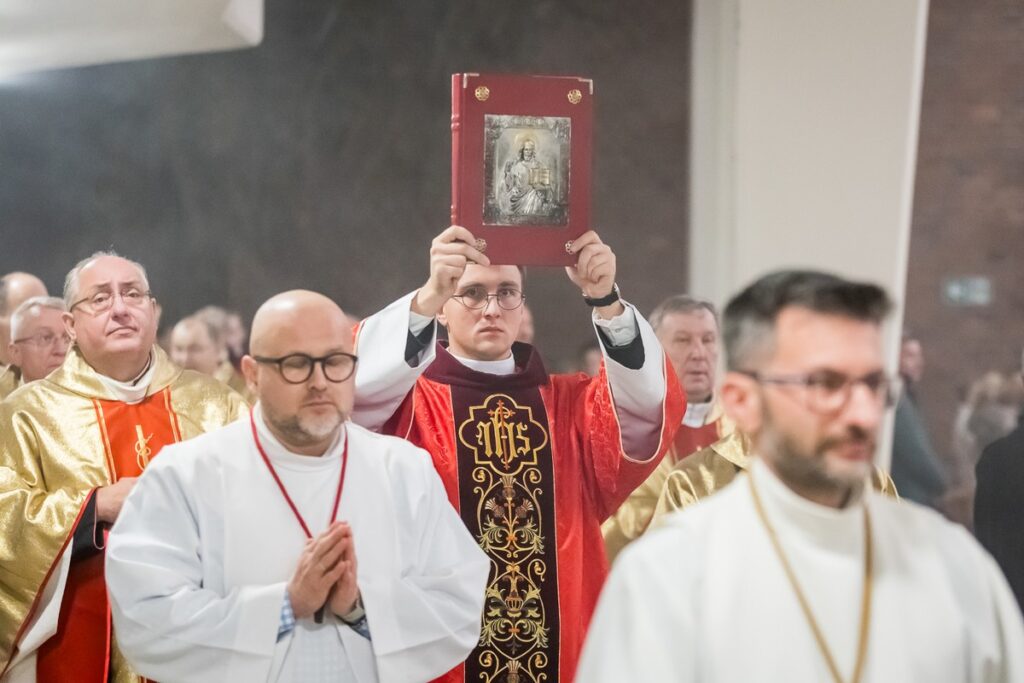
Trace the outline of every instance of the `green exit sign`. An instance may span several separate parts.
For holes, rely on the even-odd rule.
[[[965,306],[982,307],[991,305],[992,297],[992,284],[990,278],[982,276],[966,276],[962,277],[947,278],[943,284],[943,293],[945,301],[950,305],[959,306]]]

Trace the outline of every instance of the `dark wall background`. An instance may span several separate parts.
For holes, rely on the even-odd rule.
[[[367,315],[426,279],[429,240],[447,224],[450,198],[450,73],[462,71],[498,71],[585,75],[596,79],[594,225],[617,250],[623,294],[647,311],[664,295],[685,287],[689,14],[688,2],[584,0],[496,3],[470,1],[403,3],[266,0],[266,39],[258,49],[57,71],[0,86],[0,272],[21,269],[39,274],[55,292],[74,261],[107,247],[144,262],[169,324],[206,303],[222,303],[249,316],[268,295],[302,286],[328,293],[353,313]],[[531,269],[528,292],[537,319],[538,341],[551,359],[568,360],[591,334],[578,293],[561,271]]]
[[[963,388],[989,370],[1018,373],[1024,336],[1024,31],[1024,4],[1017,0],[931,0],[907,293],[907,324],[922,341],[928,364],[919,394],[937,451],[948,462],[953,460],[951,434],[956,407]],[[991,305],[980,307],[952,306],[944,300],[943,286],[948,277],[981,276],[991,278]]]

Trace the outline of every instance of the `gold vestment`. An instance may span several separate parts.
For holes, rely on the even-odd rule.
[[[650,524],[667,478],[676,466],[695,451],[679,453],[678,444],[674,443],[664,457],[658,466],[645,481],[636,488],[614,514],[602,523],[601,530],[609,563],[613,562],[618,553],[628,544],[643,534]],[[723,413],[720,404],[716,400],[706,419],[707,426],[717,422],[717,438],[720,439],[734,430],[733,423]]]
[[[214,378],[224,383],[243,397],[250,406],[255,403],[255,397],[249,389],[246,381],[243,375],[237,371],[232,363],[227,360],[223,360],[214,373]]]
[[[11,365],[3,368],[0,372],[0,401],[3,400],[21,386],[21,374],[19,369]]]
[[[92,489],[113,483],[107,464],[108,456],[97,412],[97,401],[118,401],[74,346],[61,367],[42,380],[24,385],[0,404],[0,549],[0,672],[6,669],[15,651],[16,640],[37,606],[35,602],[51,570],[69,541],[80,513]],[[248,412],[242,397],[210,377],[176,367],[159,347],[154,347],[154,370],[148,392],[149,397],[169,387],[170,405],[180,424],[180,439],[184,440],[229,423]],[[112,658],[112,680],[124,681],[136,679],[115,652]]]

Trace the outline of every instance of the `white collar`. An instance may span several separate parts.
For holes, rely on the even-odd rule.
[[[99,373],[97,375],[106,388],[113,394],[116,400],[129,404],[137,404],[147,397],[152,379],[156,369],[156,364],[152,350],[146,367],[141,374],[132,380],[125,382],[119,381]]]
[[[713,406],[713,399],[703,403],[688,403],[682,422],[683,426],[694,428],[704,426]]]
[[[253,418],[255,422],[260,443],[267,455],[275,465],[295,470],[315,470],[327,467],[333,467],[340,458],[344,448],[345,424],[343,423],[334,441],[322,456],[316,457],[294,453],[287,448],[271,431],[267,425],[263,414],[261,405],[257,403],[253,409]]]
[[[515,359],[510,350],[508,358],[492,361],[471,359],[458,356],[452,353],[451,355],[464,366],[476,371],[494,375],[505,375],[514,374],[515,370]]]
[[[770,522],[781,536],[794,533],[809,538],[820,547],[843,553],[860,553],[863,546],[863,517],[866,498],[863,492],[850,500],[844,508],[838,509],[816,503],[801,496],[788,487],[760,457],[754,457],[747,476],[752,477],[765,507],[765,512]]]

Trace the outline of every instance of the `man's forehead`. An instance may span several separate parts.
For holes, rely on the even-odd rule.
[[[717,331],[718,327],[714,316],[707,308],[697,308],[689,311],[675,311],[665,314],[662,322],[662,326],[671,330],[684,332],[689,331]]]
[[[63,327],[63,311],[44,306],[35,306],[27,311],[23,321],[24,328],[28,330],[34,330],[46,327]]]
[[[839,369],[846,365],[881,365],[883,361],[881,330],[879,324],[836,314],[821,313],[802,307],[790,307],[782,310],[777,318],[775,326],[775,359],[804,367],[833,367]]]
[[[129,284],[143,285],[145,280],[139,268],[127,260],[116,257],[100,257],[83,267],[79,274],[79,288],[94,287],[102,287]]]
[[[255,352],[261,355],[281,356],[293,353],[303,353],[316,356],[338,351],[352,352],[351,328],[343,316],[323,315],[304,320],[295,320],[293,324],[281,323],[272,325],[261,332],[259,339],[253,340]]]
[[[522,276],[517,266],[505,265],[486,266],[470,264],[466,268],[459,282],[459,286],[468,286],[476,284],[487,285],[513,285],[519,287],[522,283]]]

